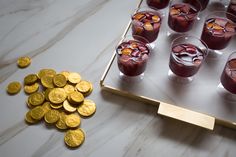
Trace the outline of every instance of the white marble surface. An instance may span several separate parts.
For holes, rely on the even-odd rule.
[[[48,157],[55,156],[60,157],[87,156],[118,156],[193,156],[200,157],[215,156],[219,157],[226,156],[236,157],[236,131],[226,128],[217,125],[214,131],[208,131],[204,129],[177,121],[161,117],[156,114],[157,108],[153,106],[132,100],[102,91],[99,86],[99,81],[104,70],[113,52],[115,46],[124,30],[132,12],[135,8],[138,1],[116,0],[13,0],[0,0],[0,98],[1,102],[0,117],[0,157],[13,157],[17,156],[24,157]],[[32,126],[25,125],[24,118],[25,112],[28,110],[25,104],[26,96],[22,90],[20,94],[13,96],[8,96],[5,91],[7,84],[12,80],[22,81],[24,76],[30,73],[35,73],[42,68],[52,68],[58,71],[66,70],[79,72],[86,79],[90,80],[94,85],[94,91],[89,98],[93,99],[97,105],[97,113],[91,118],[82,120],[82,127],[86,133],[86,139],[84,144],[80,148],[73,150],[68,149],[64,144],[63,140],[64,134],[52,128],[48,128],[42,123]],[[32,65],[25,69],[18,69],[16,65],[16,58],[23,55],[28,55],[32,57]]]

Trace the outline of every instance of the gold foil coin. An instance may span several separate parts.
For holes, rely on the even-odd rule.
[[[50,107],[54,109],[59,109],[63,107],[63,104],[56,104],[50,103]]]
[[[25,85],[24,88],[25,93],[30,94],[31,94],[38,91],[39,89],[39,84],[37,83],[35,83],[31,85]]]
[[[54,88],[53,80],[53,76],[50,76],[46,75],[41,77],[41,81],[42,85],[46,88]]]
[[[51,109],[53,110],[49,110],[46,114],[45,112],[44,119],[47,123],[52,124],[58,121],[60,117],[59,116],[60,112],[59,114],[59,111],[55,110]]]
[[[70,73],[69,71],[62,71],[60,74],[64,75],[68,81],[68,77]]]
[[[8,94],[12,94],[10,95],[17,94],[19,91],[20,93],[21,87],[21,86],[20,82],[15,81],[10,83],[9,83],[6,90],[7,90]]]
[[[60,112],[59,116],[59,120],[57,121],[56,126],[58,129],[64,130],[68,128],[66,124],[65,123],[66,114],[64,112]]]
[[[42,69],[38,72],[38,76],[40,79],[44,76],[49,76],[54,77],[56,75],[56,71],[52,69]]]
[[[51,107],[50,104],[52,103],[48,102],[44,102],[42,105],[42,109],[43,108],[45,113],[47,113],[50,109],[51,111]]]
[[[23,68],[25,68],[31,64],[31,60],[30,57],[24,56],[26,57],[22,57],[18,58],[17,63],[18,67]]]
[[[66,145],[73,148],[76,147],[80,146],[84,141],[85,139],[85,135],[82,129],[78,129],[74,130],[68,130],[65,134],[64,140]]]
[[[84,100],[82,104],[77,108],[78,113],[83,116],[87,117],[93,115],[95,113],[96,109],[96,104],[91,100],[86,100],[88,99]]]
[[[66,111],[71,113],[76,111],[76,108],[71,105],[66,99],[63,103],[63,107]]]
[[[36,92],[34,93],[30,95],[29,94],[28,101],[31,105],[36,106],[40,105],[44,102],[45,98],[43,93],[39,92]]]
[[[76,86],[76,88],[79,92],[83,93],[85,93],[89,92],[92,87],[92,84],[90,82],[84,80],[80,81]]]
[[[79,92],[75,91],[73,92],[68,95],[68,99],[70,103],[74,104],[78,104],[82,102],[83,102],[84,98],[83,94]]]
[[[71,115],[67,115],[65,121],[66,125],[70,128],[75,128],[79,126],[81,121],[80,118],[77,114],[69,114]]]
[[[68,81],[73,84],[79,83],[81,81],[81,77],[78,73],[72,72],[71,72],[68,77]]]
[[[26,85],[30,85],[36,83],[38,79],[38,76],[35,74],[31,74],[27,75],[24,79],[24,84]]]
[[[64,102],[67,97],[67,94],[66,94],[64,89],[62,88],[55,88],[53,89],[49,92],[48,97],[50,101],[51,102],[55,104],[59,104]]]
[[[53,88],[48,88],[43,92],[45,96],[45,98],[48,102],[49,100],[48,95],[52,89]]]
[[[60,87],[64,87],[66,85],[67,81],[66,77],[64,75],[60,74],[56,74],[53,78],[53,82],[55,86]]]
[[[37,120],[41,120],[44,116],[45,113],[43,107],[42,106],[38,106],[32,109],[30,114],[33,119]]]
[[[68,84],[63,87],[67,95],[73,92],[74,90],[75,92],[75,90],[74,86],[73,86],[69,84]]]
[[[31,110],[30,110],[26,113],[25,117],[25,121],[30,124],[34,124],[38,122],[38,121],[32,118],[31,115]]]

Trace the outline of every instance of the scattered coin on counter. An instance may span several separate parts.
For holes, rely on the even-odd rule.
[[[7,90],[8,94],[12,94],[11,95],[19,93],[21,89],[21,85],[20,82],[15,81],[10,83],[9,83],[7,87]]]
[[[18,58],[17,63],[18,67],[23,68],[24,68],[28,67],[31,63],[31,58],[27,56],[23,57]]]
[[[24,78],[23,83],[24,91],[28,96],[26,103],[29,110],[25,115],[25,121],[30,125],[45,121],[47,125],[51,125],[62,131],[66,131],[64,138],[65,144],[69,147],[78,147],[84,142],[85,138],[85,134],[83,130],[79,128],[81,124],[81,118],[89,117],[95,113],[96,109],[96,104],[91,100],[85,98],[93,91],[93,87],[92,83],[86,80],[82,80],[81,74],[75,72],[63,71],[59,73],[52,69],[42,69],[36,74],[29,74]],[[16,81],[10,83],[7,87],[7,92],[10,94],[17,94],[21,89],[21,83]]]

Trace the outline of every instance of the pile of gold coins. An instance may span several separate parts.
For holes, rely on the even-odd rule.
[[[36,74],[31,74],[27,75],[24,79],[24,92],[29,95],[27,101],[27,105],[29,109],[25,116],[25,121],[30,124],[34,124],[39,122],[43,120],[49,125],[53,125],[58,129],[66,131],[64,139],[66,145],[70,147],[77,147],[81,145],[85,139],[85,134],[83,130],[79,128],[81,121],[81,117],[89,117],[93,115],[96,111],[96,107],[95,103],[91,100],[85,98],[92,92],[93,88],[92,84],[88,81],[82,79],[79,73],[73,72],[64,71],[60,73],[56,73],[56,71],[52,69],[42,69]],[[15,94],[19,92],[22,88],[20,82],[10,82],[7,88],[7,92],[10,94]]]

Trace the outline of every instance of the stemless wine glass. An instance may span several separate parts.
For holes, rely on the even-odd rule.
[[[196,37],[184,35],[173,40],[172,44],[171,45],[171,51],[169,63],[169,67],[170,69],[168,73],[169,77],[170,78],[178,82],[185,83],[191,82],[193,79],[193,77],[198,71],[205,59],[208,53],[208,48],[206,44],[202,41]]]
[[[148,42],[153,49],[154,47],[154,41],[157,39],[162,21],[161,14],[155,10],[154,10],[150,8],[139,8],[132,16],[132,34],[134,38],[143,42],[149,41]],[[143,38],[147,40],[142,40]],[[140,37],[142,38],[139,38]]]
[[[221,76],[220,80],[221,82],[218,87],[224,91],[222,91],[228,100],[229,99],[236,101],[236,52],[233,52],[228,58],[222,73]]]
[[[236,20],[235,16],[230,16],[232,13],[232,15],[236,15],[236,0],[231,0],[227,8],[227,13],[230,13],[228,14],[227,14],[227,18],[231,20],[236,23]]]
[[[137,79],[142,79],[144,75],[144,70],[145,72],[146,67],[150,54],[150,49],[148,45],[147,46],[148,41],[144,42],[142,42],[143,41],[147,39],[142,39],[142,41],[141,41],[139,40],[134,39],[133,37],[128,36],[124,38],[121,43],[120,42],[116,48],[117,62],[120,73],[121,78],[132,79],[132,78]],[[142,38],[142,37],[138,37],[139,39]]]
[[[198,0],[172,0],[170,3],[169,8],[168,25],[171,30],[170,29],[167,33],[168,36],[174,33],[182,33],[187,32],[191,30],[198,16],[198,14],[201,9],[201,5]]]
[[[236,33],[236,29],[235,31],[236,25],[236,24],[226,17],[229,15],[233,17],[235,17],[235,16],[224,11],[216,11],[218,12],[213,12],[208,15],[205,20],[204,25],[202,30],[201,39],[202,40],[207,44],[210,51],[209,54],[212,58],[216,58],[218,56],[222,54],[222,51],[218,51],[227,47],[233,35],[234,36]]]

